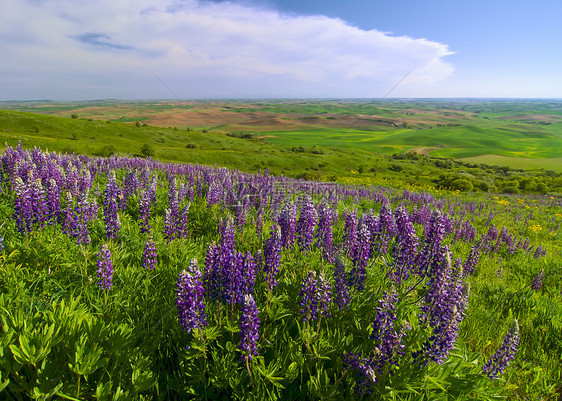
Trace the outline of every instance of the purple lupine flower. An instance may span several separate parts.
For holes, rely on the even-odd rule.
[[[144,250],[142,258],[142,264],[145,269],[155,269],[157,261],[156,245],[152,238],[153,237],[149,237],[145,244]]]
[[[120,189],[116,182],[115,171],[111,170],[108,174],[108,178],[106,186],[104,205],[104,218],[107,237],[116,239],[121,225],[118,214],[118,197],[120,193]]]
[[[240,319],[240,342],[238,347],[242,352],[241,359],[246,359],[251,360],[253,356],[258,355],[257,346],[257,342],[259,339],[259,330],[260,320],[258,316],[259,312],[257,308],[253,297],[250,293],[244,296],[244,301],[242,307]]]
[[[536,274],[533,281],[531,285],[531,288],[536,291],[540,290],[540,288],[541,288],[544,276],[544,270],[541,270],[540,272]]]
[[[150,222],[151,196],[151,192],[147,189],[142,192],[139,202],[139,227],[141,233],[146,233],[150,232],[151,227]]]
[[[355,210],[346,214],[345,219],[344,234],[344,238],[343,242],[345,251],[349,257],[353,258],[356,247],[357,237],[357,210]]]
[[[480,257],[480,253],[479,249],[475,246],[472,246],[469,254],[462,267],[464,277],[467,277],[472,274],[475,270],[478,263]]]
[[[381,208],[379,215],[380,215],[380,223],[382,231],[386,232],[389,236],[395,236],[397,228],[392,212],[391,208],[385,203],[384,203]]]
[[[241,272],[241,279],[240,294],[252,294],[254,290],[255,281],[256,273],[256,263],[253,257],[249,251],[245,255],[240,252],[238,256],[239,264],[239,268]],[[241,299],[237,302],[241,303]]]
[[[220,248],[214,242],[208,245],[205,259],[204,280],[206,291],[210,299],[217,300],[219,299],[222,293],[222,285],[220,273]]]
[[[349,368],[358,373],[359,376],[354,386],[355,391],[360,395],[368,396],[373,393],[373,387],[377,380],[376,375],[372,366],[373,362],[372,357],[364,358],[360,352],[356,355],[351,352],[346,352],[344,359],[344,362]]]
[[[42,185],[41,180],[38,178],[32,180],[31,185],[31,190],[30,197],[31,195],[32,219],[32,224],[39,226],[43,226],[45,222],[48,218],[48,213],[46,201],[45,192]]]
[[[346,284],[346,277],[345,266],[340,256],[338,254],[335,259],[334,278],[335,283],[334,290],[334,303],[341,309],[342,309],[348,306],[350,302],[350,297],[348,288]]]
[[[98,254],[97,263],[98,269],[97,274],[99,279],[98,284],[99,287],[104,290],[108,290],[112,288],[113,266],[111,258],[111,253],[107,244],[103,244],[100,249],[100,251]]]
[[[55,224],[58,219],[60,210],[60,194],[59,189],[57,183],[53,178],[48,181],[47,188],[46,200],[47,208],[47,219],[50,224]]]
[[[389,273],[389,277],[398,285],[404,280],[408,279],[413,266],[412,266],[419,243],[415,229],[409,218],[406,209],[401,207],[395,210],[396,218],[397,234],[393,252],[394,260],[394,265],[392,269]]]
[[[281,229],[282,246],[285,248],[291,248],[293,245],[295,235],[296,217],[296,209],[293,203],[288,201],[285,204],[279,216],[278,223]]]
[[[4,237],[0,235],[0,253],[4,251]]]
[[[353,266],[349,273],[348,284],[350,287],[354,286],[358,290],[363,290],[367,272],[366,268],[369,260],[371,244],[370,239],[370,232],[367,224],[364,218],[361,218],[359,225],[360,227],[357,236],[358,237],[355,243],[355,248],[352,252],[352,260]]]
[[[390,293],[384,292],[383,297],[376,308],[377,313],[374,321],[371,326],[373,331],[370,335],[370,339],[374,340],[377,351],[374,360],[374,366],[376,366],[381,374],[386,364],[397,365],[399,356],[404,355],[404,351],[405,345],[402,344],[402,339],[405,334],[405,330],[397,331],[395,328],[396,314],[396,305],[398,301],[398,296],[394,287]]]
[[[491,358],[487,362],[483,367],[483,372],[485,373],[493,380],[505,371],[506,368],[514,358],[519,344],[519,328],[517,320],[515,318],[513,323],[501,346]]]
[[[441,263],[441,246],[444,234],[443,218],[441,212],[437,210],[435,210],[432,215],[424,230],[424,245],[417,255],[414,263],[416,267],[416,273],[420,275],[424,274],[437,258],[437,263]]]
[[[327,312],[328,305],[331,301],[331,287],[322,274],[318,279],[315,271],[310,271],[305,279],[303,279],[301,286],[301,290],[299,294],[301,308],[300,312],[303,316],[303,320],[316,320],[320,314],[320,316],[324,315],[329,316]]]
[[[205,305],[203,301],[204,293],[204,288],[201,279],[201,273],[198,268],[196,259],[192,259],[188,268],[179,274],[176,286],[176,292],[177,298],[176,303],[178,311],[178,316],[181,326],[189,333],[192,329],[201,328],[207,325],[205,310]]]
[[[88,201],[89,189],[86,189],[81,195],[77,203],[75,211],[76,220],[76,224],[77,244],[90,244],[90,235],[87,224],[90,219],[89,213],[90,211],[90,206]]]
[[[187,238],[188,236],[188,227],[187,229],[189,219],[188,215],[189,207],[190,209],[190,204],[185,204],[181,209],[177,223],[177,234],[176,232],[177,238]]]
[[[282,245],[281,228],[277,225],[273,225],[270,232],[270,237],[265,241],[264,252],[264,261],[263,270],[265,274],[265,280],[268,284],[269,290],[272,290],[278,283],[276,278],[280,265]]]
[[[261,240],[263,229],[263,215],[264,211],[263,207],[260,206],[257,210],[256,218],[255,223],[255,228],[256,226],[255,233],[256,237],[260,238]]]
[[[78,227],[78,221],[79,217],[77,216],[72,195],[70,191],[66,193],[66,202],[65,206],[62,211],[59,215],[61,222],[63,232],[68,235],[74,238],[78,238],[79,234]]]
[[[176,238],[176,219],[173,215],[171,210],[169,209],[165,209],[164,214],[164,224],[163,231],[164,237],[167,241],[167,243],[169,243],[174,239]]]
[[[310,197],[303,195],[303,198],[301,210],[296,229],[297,233],[297,239],[300,247],[304,250],[309,250],[312,245],[314,236],[314,230],[318,221],[318,214],[314,207],[314,203]]]
[[[415,356],[423,355],[424,363],[435,362],[439,364],[443,363],[454,346],[458,335],[459,325],[464,318],[466,309],[468,305],[469,285],[462,282],[462,269],[453,272],[449,252],[445,249],[441,262],[437,266],[428,284],[428,290],[424,298],[424,303],[420,308],[420,325],[424,327],[431,326],[432,333],[422,347],[422,351],[415,353]]]
[[[16,222],[16,227],[21,234],[25,234],[31,230],[31,225],[33,214],[31,198],[30,194],[31,188],[20,177],[16,177],[14,183],[15,200],[14,209],[15,210],[14,215]]]
[[[334,263],[333,246],[333,232],[332,225],[334,221],[334,212],[330,208],[330,207],[324,204],[320,204],[318,215],[318,226],[316,234],[317,242],[317,246],[321,248],[323,252],[323,256],[327,259],[329,263]]]
[[[537,259],[542,256],[545,256],[547,251],[545,251],[547,250],[540,245],[536,247],[533,257],[536,259]]]

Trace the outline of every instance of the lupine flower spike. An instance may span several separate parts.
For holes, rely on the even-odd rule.
[[[493,380],[503,373],[505,369],[514,358],[519,342],[519,328],[517,320],[515,318],[514,321],[500,348],[497,351],[488,361],[483,367],[483,372],[485,373]]]
[[[177,298],[176,303],[178,310],[178,315],[180,323],[185,330],[189,333],[192,329],[201,328],[207,325],[205,310],[205,304],[203,303],[204,289],[202,282],[202,276],[197,266],[197,259],[192,259],[188,268],[180,273],[176,285],[177,289],[176,292]]]
[[[113,267],[111,257],[111,253],[107,244],[103,244],[98,255],[97,263],[98,269],[97,273],[99,278],[98,285],[101,289],[106,290],[111,289],[112,285]]]
[[[240,341],[239,348],[242,352],[241,359],[251,360],[253,356],[258,355],[257,346],[257,342],[259,339],[259,330],[260,320],[258,316],[258,311],[253,296],[247,293],[244,297],[240,319]]]

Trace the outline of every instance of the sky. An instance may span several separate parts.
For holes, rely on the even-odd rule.
[[[471,1],[435,0],[89,0],[0,0],[0,100],[19,100],[164,99],[241,98],[446,98],[482,97],[491,98],[562,98],[562,22],[562,2],[558,0],[475,0]]]

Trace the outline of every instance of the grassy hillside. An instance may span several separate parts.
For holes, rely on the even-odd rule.
[[[53,151],[103,156],[115,154],[126,156],[150,156],[164,161],[185,162],[229,167],[251,172],[268,169],[275,175],[349,183],[402,186],[413,185],[428,189],[448,188],[462,191],[556,193],[562,186],[562,179],[556,164],[541,164],[539,159],[522,159],[539,162],[531,167],[543,169],[532,172],[482,164],[486,160],[491,164],[498,164],[493,159],[455,161],[444,158],[434,158],[418,153],[430,153],[427,149],[449,150],[453,148],[440,148],[424,130],[418,130],[416,141],[412,140],[413,131],[406,129],[386,132],[376,139],[372,132],[339,128],[324,128],[293,133],[285,132],[287,144],[279,143],[279,131],[273,139],[267,131],[259,133],[168,128],[148,125],[137,120],[135,124],[79,118],[64,118],[17,111],[0,110],[0,143],[16,146],[19,140],[24,148],[39,147]],[[501,140],[501,131],[489,131],[476,127],[464,129],[470,131],[470,135],[460,129],[456,139],[449,134],[449,145],[459,147],[496,146],[508,149],[517,147],[518,143]],[[434,133],[443,128],[427,129]],[[418,152],[402,152],[411,148]],[[478,155],[484,159],[491,156]]]
[[[463,159],[476,157],[497,162],[513,168],[542,168],[562,172],[562,102],[555,100],[481,99],[348,100],[268,99],[263,100],[153,101],[125,101],[107,100],[67,103],[43,101],[39,102],[3,102],[0,107],[15,110],[69,117],[76,116],[114,122],[141,122],[153,126],[203,130],[211,132],[236,134],[245,133],[264,138],[269,143],[286,146],[314,146],[355,149],[392,155],[413,150],[437,157]]]

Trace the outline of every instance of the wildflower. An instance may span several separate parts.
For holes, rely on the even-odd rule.
[[[117,184],[114,170],[111,170],[108,174],[108,179],[106,187],[104,203],[104,216],[106,232],[108,238],[118,238],[118,233],[121,224],[117,213],[118,209],[118,197],[120,192],[120,188]]]
[[[310,197],[306,196],[303,200],[301,211],[296,229],[298,242],[300,247],[305,250],[309,250],[313,242],[314,230],[318,220],[318,214],[314,207],[314,203]]]
[[[98,269],[97,273],[99,278],[98,285],[101,289],[107,290],[111,289],[112,285],[113,267],[111,257],[111,253],[107,244],[103,244],[100,249],[98,256],[97,263]]]
[[[354,389],[360,395],[370,396],[373,391],[373,385],[378,381],[372,365],[373,362],[372,357],[364,358],[360,352],[356,355],[351,352],[346,352],[344,359],[344,363],[349,366],[352,370],[357,372],[359,376],[355,384]]]
[[[279,270],[280,264],[282,243],[281,230],[279,226],[275,225],[271,228],[270,237],[265,241],[264,254],[264,272],[266,276],[265,280],[268,284],[270,290],[274,288],[277,284],[276,276]]]
[[[466,309],[468,305],[469,285],[462,282],[462,269],[452,270],[448,251],[445,252],[440,263],[435,265],[435,271],[428,284],[428,291],[424,298],[424,303],[421,307],[420,323],[422,327],[429,325],[432,329],[432,333],[422,347],[422,351],[414,354],[418,356],[424,354],[425,363],[433,361],[439,364],[443,363],[454,346],[458,335],[459,325],[464,318]]]
[[[310,271],[305,279],[303,279],[299,296],[301,299],[300,304],[302,308],[300,312],[303,316],[303,320],[316,320],[319,314],[329,316],[327,312],[328,305],[331,301],[331,287],[322,274],[317,279],[315,271]]]
[[[335,283],[334,294],[334,302],[339,308],[343,308],[347,306],[350,302],[350,298],[348,289],[346,285],[346,275],[344,263],[339,255],[335,259],[334,278]]]
[[[541,288],[544,276],[544,270],[542,270],[538,273],[537,273],[531,285],[532,289],[536,291],[540,290],[540,288]]]
[[[241,359],[252,359],[252,357],[258,355],[257,348],[257,342],[259,339],[259,330],[260,320],[258,316],[258,311],[253,296],[247,293],[244,297],[240,319],[240,341],[239,348],[242,352]]]
[[[483,372],[487,374],[492,380],[496,378],[503,373],[505,369],[514,358],[519,342],[519,328],[517,320],[515,318],[513,323],[501,346],[483,367]]]
[[[282,244],[284,248],[288,248],[292,247],[294,240],[295,236],[296,222],[296,210],[295,206],[291,202],[287,202],[283,208],[279,217],[278,222],[281,229]]]
[[[151,230],[150,221],[151,198],[150,200],[151,193],[148,189],[143,191],[140,198],[139,203],[139,225],[141,233],[147,233]]]
[[[144,253],[143,251],[142,262],[143,266],[147,269],[154,269],[156,265],[157,259],[156,246],[152,238],[150,238],[145,242]]]
[[[176,285],[177,289],[176,292],[177,298],[176,303],[178,310],[178,315],[181,325],[188,333],[193,329],[202,327],[206,325],[205,303],[203,303],[204,289],[201,280],[201,274],[197,266],[197,259],[192,259],[188,268],[180,273]]]
[[[398,298],[395,288],[390,293],[384,292],[383,297],[376,308],[376,317],[371,326],[373,330],[370,335],[370,339],[375,340],[377,348],[377,352],[375,356],[375,366],[378,367],[380,374],[386,362],[396,365],[398,362],[398,356],[405,353],[401,350],[405,347],[400,343],[405,332],[398,333],[395,328],[396,315],[395,315]]]
[[[355,243],[355,248],[352,254],[353,267],[349,273],[348,283],[349,287],[354,286],[359,290],[363,290],[367,272],[366,268],[370,257],[370,243],[371,235],[367,223],[363,217],[359,224],[360,227],[357,234],[357,239]]]

